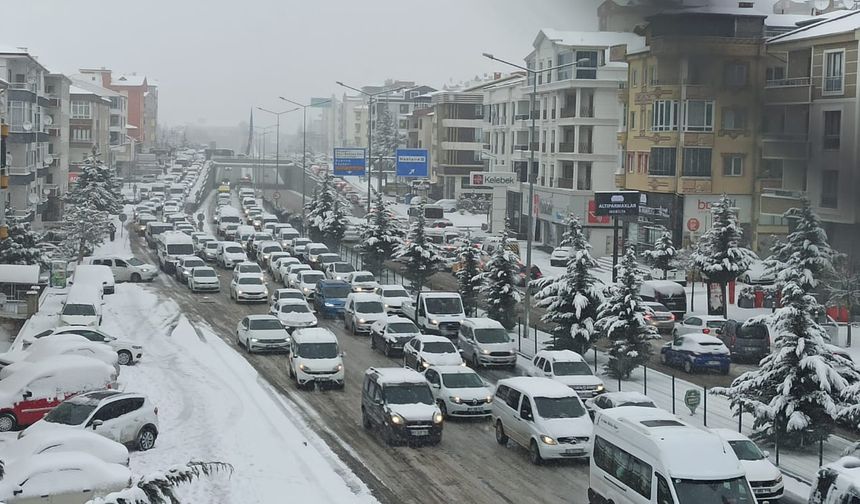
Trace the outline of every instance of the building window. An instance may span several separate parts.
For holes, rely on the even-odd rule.
[[[822,170],[821,206],[825,208],[838,208],[838,170]]]
[[[400,104],[399,106],[399,110],[400,114],[408,114],[409,112],[409,105],[407,104]]]
[[[587,60],[576,66],[576,79],[596,79],[597,75],[598,59],[598,51],[588,51],[576,51],[576,60],[574,61]]]
[[[840,147],[841,125],[841,111],[824,111],[824,118],[823,148],[826,150],[838,150]]]
[[[627,172],[631,174],[635,172],[636,153],[632,152],[629,152],[625,155],[627,156],[626,160],[626,164]]]
[[[640,152],[638,154],[637,169],[637,173],[643,174],[648,172],[649,166],[649,152]]]
[[[744,63],[730,63],[725,66],[724,77],[726,85],[730,87],[744,87],[747,83],[747,65]]]
[[[658,147],[652,147],[650,153],[650,162],[648,168],[648,174],[652,176],[675,176],[676,170],[676,148]]]
[[[92,117],[90,103],[85,101],[71,101],[71,119],[91,119]]]
[[[727,130],[744,130],[746,127],[746,112],[744,109],[724,108],[722,115],[722,129]]]
[[[672,100],[658,100],[653,103],[652,108],[652,131],[676,131],[678,128],[678,101]]]
[[[577,179],[577,190],[584,190],[588,191],[592,189],[592,162],[578,162]]]
[[[569,50],[559,52],[557,59],[557,64],[561,67],[557,71],[557,80],[570,80],[573,74],[574,52]]]
[[[688,100],[686,103],[685,131],[698,132],[708,132],[713,131],[713,109],[714,101],[692,100]]]
[[[10,124],[16,126],[22,125],[25,121],[25,106],[24,102],[20,101],[9,101],[8,103],[10,119]]]
[[[843,48],[838,50],[824,51],[824,56],[825,64],[823,80],[823,94],[827,94],[838,95],[843,93],[844,89],[844,62],[845,52]]]
[[[743,175],[743,162],[744,158],[743,154],[728,154],[723,157],[723,175],[729,177],[739,177]]]
[[[776,67],[768,67],[766,70],[766,81],[767,85],[773,85],[782,83],[785,79],[785,66],[778,66]]]
[[[631,129],[635,129],[636,127],[636,112],[631,110],[630,115],[629,128]]]
[[[400,120],[399,121],[399,129],[408,129],[408,120],[402,119]]]
[[[783,174],[783,160],[779,159],[763,159],[762,178],[769,179],[777,179],[782,180]]]
[[[633,87],[638,85],[638,68],[632,68],[631,73],[630,82],[631,80],[631,87]]]
[[[683,176],[700,177],[711,177],[711,158],[712,150],[708,148],[684,148],[683,155]]]
[[[91,141],[91,129],[73,128],[71,131],[71,136],[73,141]]]

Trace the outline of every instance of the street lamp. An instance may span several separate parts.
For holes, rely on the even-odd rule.
[[[267,113],[275,115],[277,120],[276,123],[276,171],[275,180],[276,184],[279,173],[279,142],[280,136],[279,132],[280,118],[281,115],[289,113],[298,110],[298,108],[277,112],[263,108],[258,106],[257,109]]]
[[[370,214],[371,202],[371,185],[370,168],[372,157],[372,127],[371,112],[374,97],[392,92],[399,91],[409,86],[402,86],[384,90],[374,93],[368,93],[360,89],[347,85],[340,81],[336,81],[336,84],[359,93],[368,97],[368,156],[367,171],[368,175],[367,208],[367,214]],[[380,165],[378,176],[378,193],[382,195],[382,169]]]
[[[260,181],[263,172],[262,167],[265,157],[265,153],[267,142],[267,136],[270,132],[271,129],[276,128],[276,125],[263,126],[255,126],[254,130],[260,133],[254,137],[257,138],[257,154],[255,158],[255,162],[252,166],[252,183],[256,195]]]
[[[505,60],[498,58],[491,54],[485,52],[481,54],[487,58],[516,68],[526,72],[532,77],[532,91],[530,101],[530,107],[531,123],[529,137],[530,159],[527,171],[529,188],[528,195],[527,247],[526,268],[526,274],[527,284],[530,277],[532,268],[533,228],[533,215],[534,183],[537,174],[533,173],[534,169],[536,138],[536,113],[537,75],[541,73],[569,67],[575,67],[583,63],[590,62],[590,58],[583,58],[571,63],[536,70]],[[531,305],[530,300],[530,291],[527,285],[525,292],[525,305],[524,318],[526,330],[529,326],[530,312]]]
[[[292,104],[296,105],[303,110],[303,145],[302,168],[302,225],[304,226],[305,219],[306,187],[306,178],[307,174],[306,155],[307,150],[306,145],[306,116],[307,108],[331,102],[332,99],[317,102],[309,104],[303,104],[293,101],[282,96],[279,96],[280,99]]]

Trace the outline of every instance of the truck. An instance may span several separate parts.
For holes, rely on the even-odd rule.
[[[414,321],[421,331],[426,334],[436,334],[446,336],[450,338],[457,338],[461,322],[466,318],[461,297],[457,292],[420,292],[415,300],[404,301],[401,308],[404,315]]]

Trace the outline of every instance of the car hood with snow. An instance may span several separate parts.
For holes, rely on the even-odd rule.
[[[772,481],[776,480],[781,476],[781,472],[766,458],[765,459],[755,460],[739,460],[746,473],[747,478],[750,482],[765,481]]]
[[[569,387],[582,386],[595,386],[603,385],[603,381],[596,375],[556,375],[551,378]]]
[[[459,353],[455,352],[445,353],[440,353],[420,352],[419,357],[424,361],[430,365],[436,366],[455,365],[463,365],[463,360]]]
[[[73,426],[51,423],[40,420],[19,433],[18,437],[0,445],[1,458],[7,467],[14,461],[21,460],[27,457],[41,453],[82,452],[90,454],[103,461],[128,466],[129,462],[129,453],[127,448],[122,444],[96,433],[84,429],[79,426]]]
[[[545,434],[556,439],[560,437],[592,437],[593,433],[593,424],[588,414],[581,415],[583,416],[572,418],[554,418],[550,419],[544,418],[539,418],[538,423],[539,429]]]
[[[411,404],[388,404],[388,408],[391,413],[396,414],[404,418],[407,422],[414,421],[432,421],[434,415],[438,412],[438,408],[434,405],[419,403],[415,403]]]
[[[7,467],[5,477],[0,482],[0,502],[43,502],[40,497],[47,494],[56,497],[52,502],[85,502],[92,498],[103,497],[109,493],[129,487],[132,481],[132,472],[123,465],[107,463],[89,454],[80,452],[50,453],[36,455],[20,460]],[[73,495],[81,498],[74,500],[61,500],[62,496],[69,498]],[[85,498],[80,496],[85,489],[90,490]],[[64,474],[74,474],[74,477],[59,477]],[[54,474],[58,477],[44,477]]]
[[[317,317],[312,313],[292,313],[278,312],[276,315],[280,322],[284,325],[290,327],[309,327],[317,324]]]

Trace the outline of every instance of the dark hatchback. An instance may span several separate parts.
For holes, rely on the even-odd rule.
[[[721,331],[716,331],[716,336],[724,342],[731,352],[732,359],[737,362],[742,361],[757,362],[770,353],[770,338],[769,331],[766,325],[762,323],[743,323],[733,320],[728,320]]]

